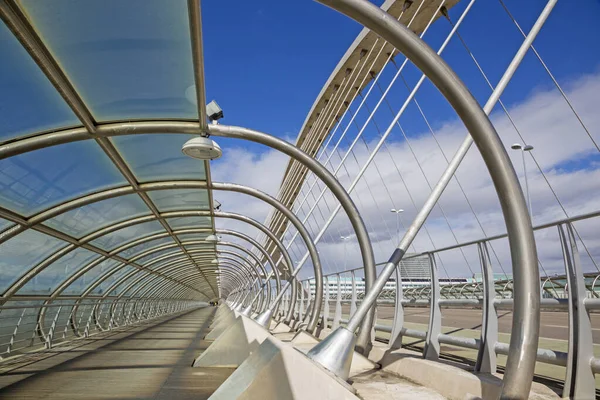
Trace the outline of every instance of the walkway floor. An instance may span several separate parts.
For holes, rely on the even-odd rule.
[[[128,328],[119,332],[113,332],[74,341],[67,347],[45,352],[34,358],[29,357],[29,362],[12,363],[13,368],[0,368],[0,399],[157,399],[207,399],[234,370],[226,368],[191,368],[192,361],[210,344],[203,340],[215,310],[211,307],[197,310],[175,317],[158,319],[147,325]]]

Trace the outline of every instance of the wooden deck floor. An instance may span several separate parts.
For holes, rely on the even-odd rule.
[[[0,364],[0,399],[207,399],[234,370],[225,368],[191,368],[192,361],[210,344],[203,340],[215,310],[211,307],[197,310],[172,318],[164,318],[143,326],[137,326],[72,342],[66,346],[34,355],[22,357],[18,362],[12,362],[9,366]]]

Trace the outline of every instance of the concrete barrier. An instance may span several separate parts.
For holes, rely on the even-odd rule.
[[[359,399],[354,394],[354,389],[345,382],[341,381],[290,346],[270,336],[257,348],[213,394],[209,399],[216,400],[247,399],[276,400],[290,399],[325,400],[355,400]]]

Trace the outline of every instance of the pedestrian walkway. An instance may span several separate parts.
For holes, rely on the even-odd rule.
[[[209,307],[170,317],[157,319],[147,324],[71,342],[67,349],[63,347],[33,355],[27,355],[10,363],[0,374],[0,399],[69,399],[74,398],[105,399],[206,399],[234,370],[227,368],[191,368],[192,361],[210,344],[202,339],[206,333],[215,309]]]

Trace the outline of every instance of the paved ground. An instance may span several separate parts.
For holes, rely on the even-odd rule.
[[[19,361],[4,365],[0,372],[0,399],[72,399],[76,398],[101,399],[207,399],[214,391],[234,370],[226,368],[191,368],[192,361],[210,344],[202,340],[215,309],[211,307],[194,311],[172,318],[164,318],[147,325],[134,327],[114,333],[97,335],[85,340],[74,340],[67,350],[63,347],[54,351],[25,357]]]
[[[540,337],[563,340],[568,340],[568,316],[567,312],[541,312]],[[481,310],[471,309],[442,309],[442,326],[466,329],[480,329],[481,319]],[[429,317],[429,308],[421,308],[407,307],[405,310],[405,321],[422,324],[427,324]],[[499,328],[499,332],[504,333],[510,333],[512,325],[512,311],[499,310],[498,314]],[[591,314],[594,343],[600,343],[600,314]],[[381,306],[378,309],[378,319],[393,319],[393,307]]]

